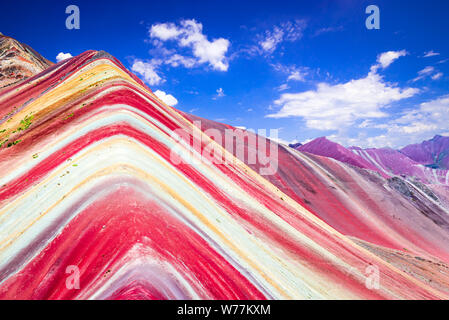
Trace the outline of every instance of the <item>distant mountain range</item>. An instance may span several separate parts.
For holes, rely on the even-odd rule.
[[[449,185],[449,171],[447,170],[449,161],[449,137],[445,137],[438,135],[432,139],[418,144],[409,145],[399,150],[395,150],[390,148],[374,148],[364,149],[357,147],[346,148],[339,144],[331,141],[324,137],[318,138],[306,144],[298,146],[294,149],[301,151],[332,158],[358,167],[375,171],[384,177],[391,177],[397,175],[410,178],[424,183]]]
[[[399,151],[411,159],[417,162],[432,168],[445,169],[449,169],[449,137],[445,137],[440,135],[436,135],[433,139],[416,144],[412,144],[405,147]]]

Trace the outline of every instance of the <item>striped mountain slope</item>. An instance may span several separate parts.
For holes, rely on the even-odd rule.
[[[136,77],[127,71],[119,61],[104,52],[89,51],[52,66],[34,77],[6,88],[0,95],[0,299],[447,299],[449,295],[449,255],[446,210],[443,205],[416,186],[387,180],[371,172],[345,165],[332,159],[305,154],[265,141],[279,150],[277,171],[270,175],[260,176],[260,163],[248,164],[195,124],[192,117],[164,104]],[[374,267],[379,273],[380,286],[376,288],[367,287],[367,271]],[[80,288],[67,285],[71,270],[77,270]],[[204,120],[204,124],[217,130],[234,128]],[[246,144],[246,155],[259,151]]]

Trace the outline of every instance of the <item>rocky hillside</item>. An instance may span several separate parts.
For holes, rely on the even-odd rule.
[[[27,45],[19,42],[12,38],[5,36],[0,33],[0,90],[3,88],[19,82],[35,75],[46,69],[54,63],[46,59]]]

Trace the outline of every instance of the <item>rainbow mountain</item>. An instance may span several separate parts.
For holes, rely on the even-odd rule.
[[[0,299],[448,299],[449,292],[449,223],[446,191],[396,176],[389,176],[327,157],[299,151],[233,127],[184,113],[165,104],[141,81],[112,56],[102,51],[88,51],[80,55],[50,66],[38,74],[2,89],[0,98]],[[276,161],[259,157],[261,150],[276,156]],[[231,146],[222,138],[235,132]],[[78,276],[78,285],[70,285],[74,275]],[[244,140],[237,140],[239,134],[246,135]]]

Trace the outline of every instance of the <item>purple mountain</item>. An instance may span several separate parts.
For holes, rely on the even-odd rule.
[[[339,144],[329,140],[325,137],[321,137],[315,139],[312,141],[296,148],[295,149],[299,151],[306,152],[313,154],[327,157],[335,159],[358,167],[375,171],[379,171],[375,166],[358,155]]]
[[[408,157],[405,153],[389,148],[382,148],[378,149],[372,148],[368,149],[364,149],[357,147],[346,148],[339,144],[331,141],[323,137],[314,140],[302,146],[296,148],[296,150],[313,154],[332,158],[358,167],[375,171],[387,178],[397,175],[411,177],[424,183],[449,185],[449,171],[447,170],[433,168],[425,165],[427,163],[416,161]],[[437,154],[444,154],[442,151]]]
[[[444,170],[436,170],[425,166],[415,161],[398,151],[390,148],[382,148],[378,149],[374,148],[366,149],[362,149],[358,147],[351,147],[350,150],[375,166],[378,170],[378,171],[390,176],[397,175],[412,177],[424,183],[446,183],[446,178],[447,172]]]
[[[434,168],[449,169],[449,137],[444,137],[437,134],[435,137],[429,140],[416,144],[412,144],[407,146],[399,151],[404,154],[413,160],[424,165]]]

